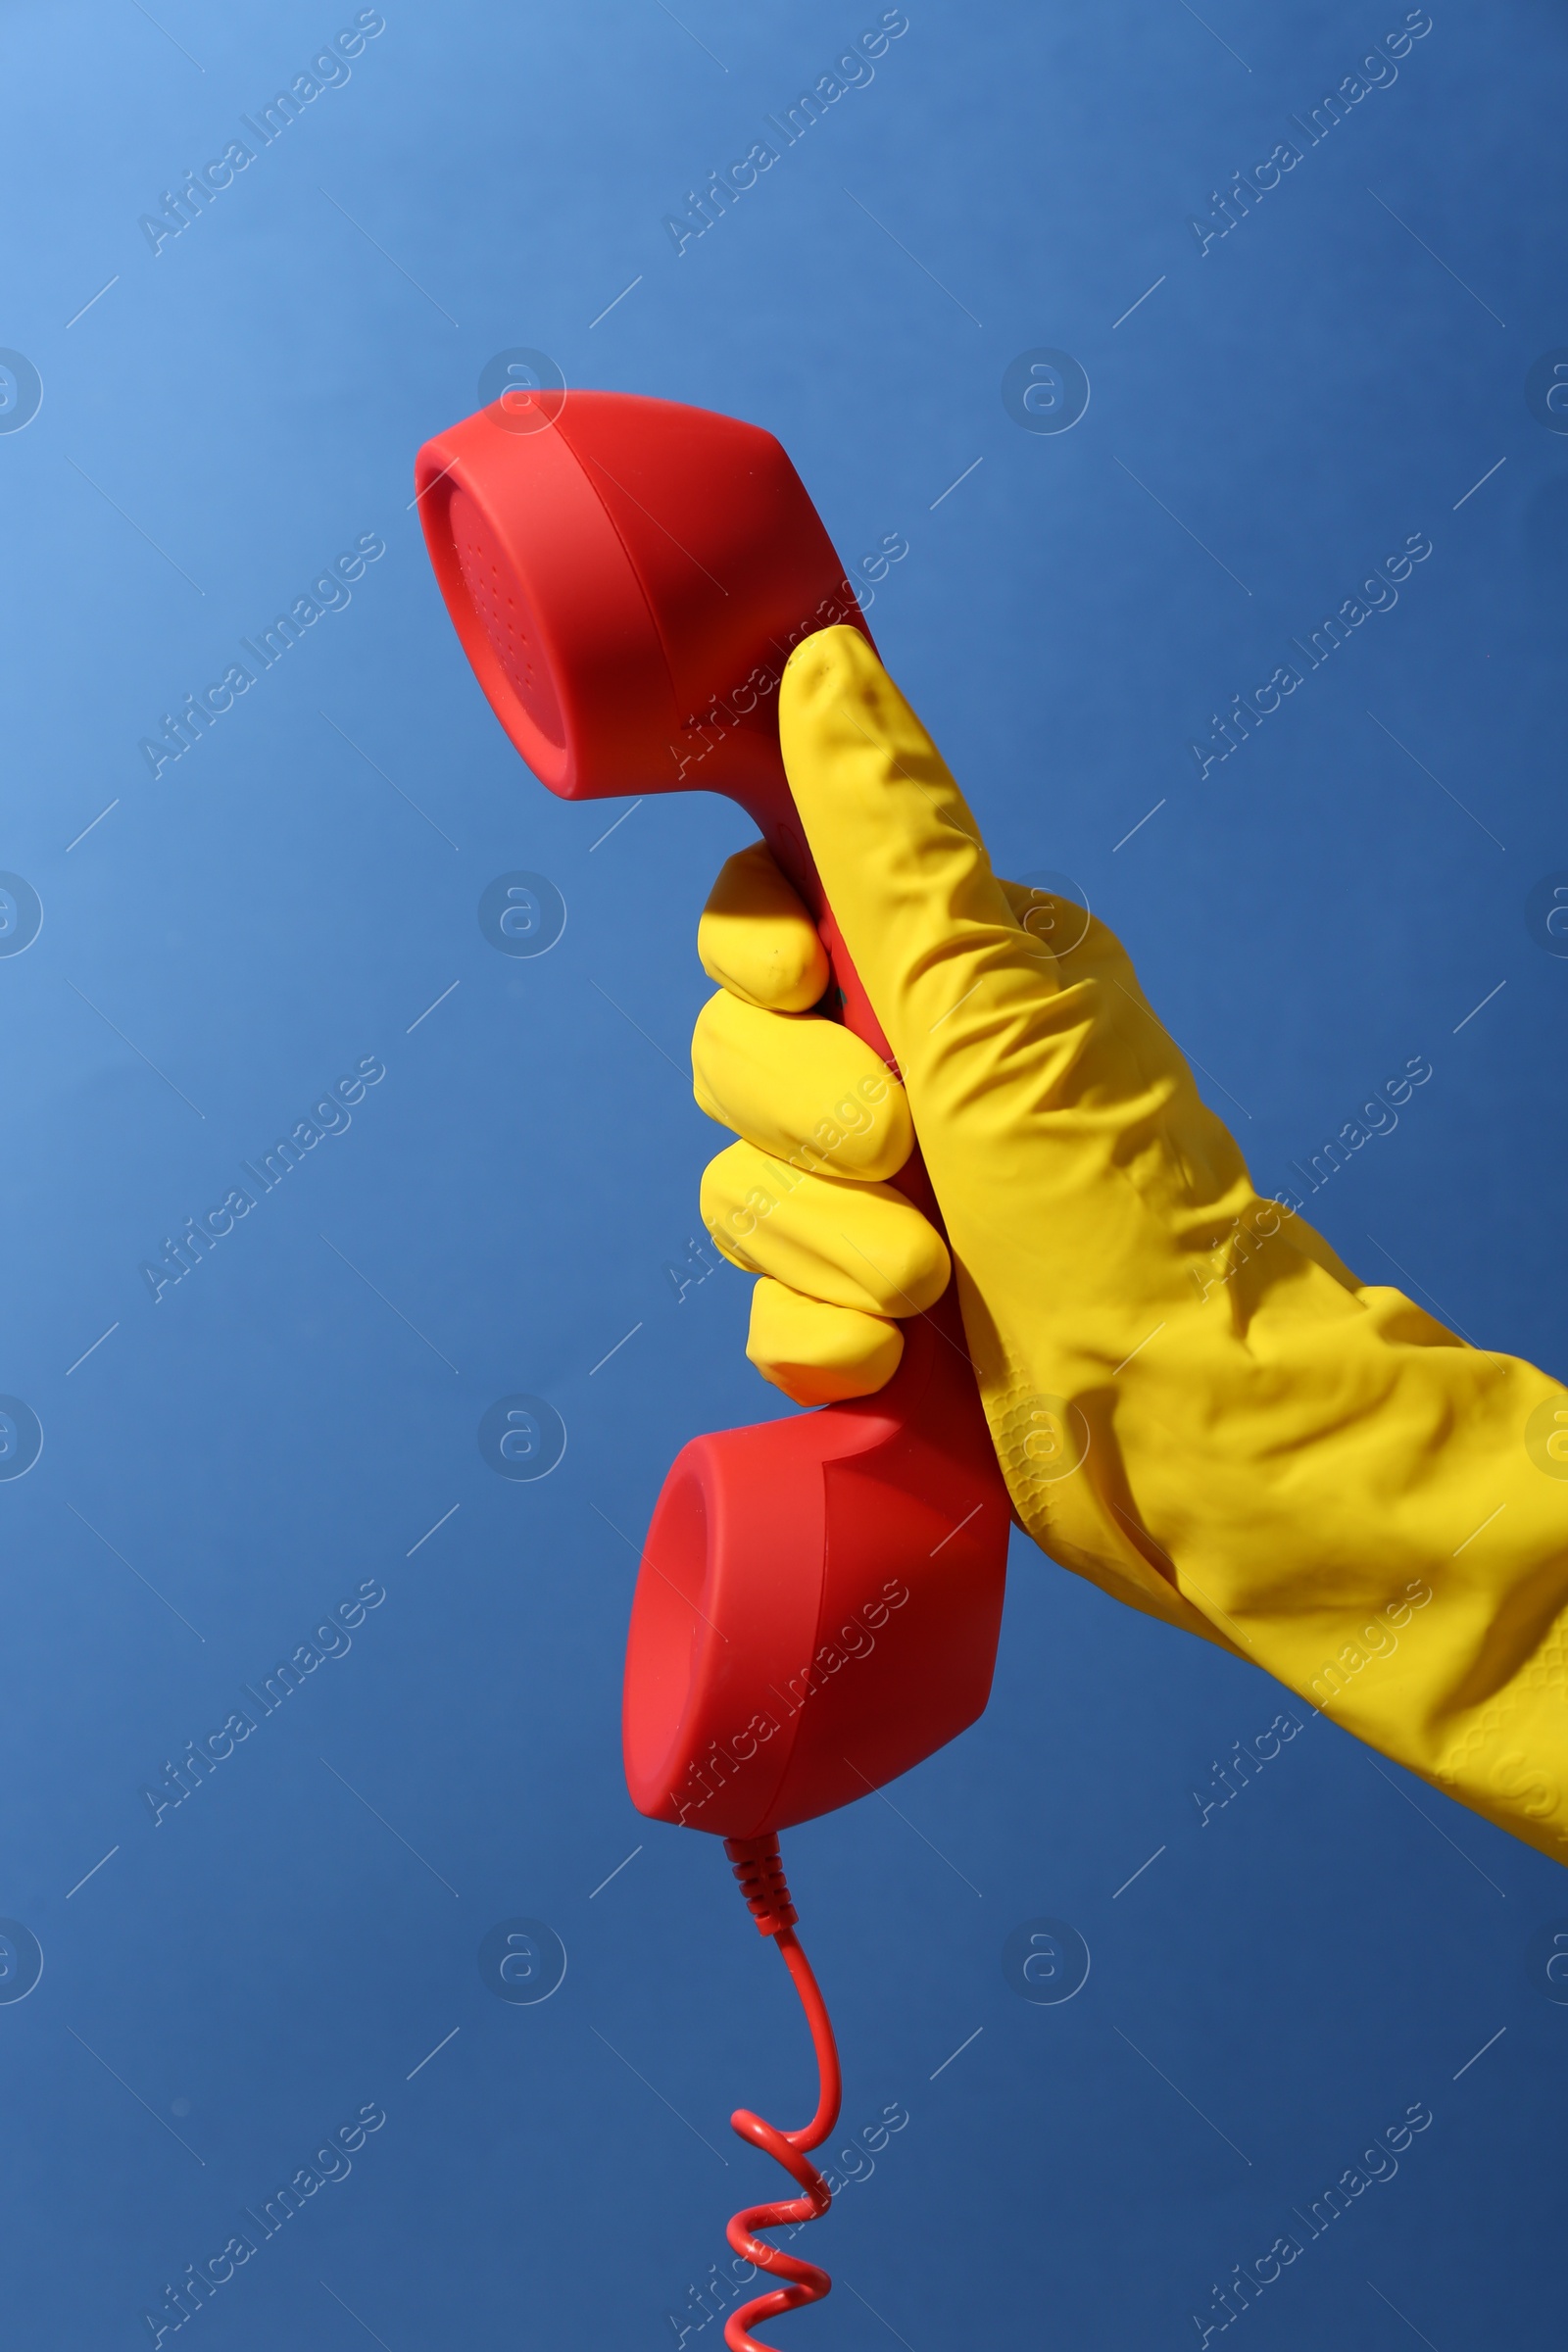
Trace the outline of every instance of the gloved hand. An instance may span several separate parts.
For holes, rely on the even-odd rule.
[[[780,741],[798,811],[830,903],[905,1082],[839,1025],[811,1016],[828,969],[808,914],[760,844],[727,862],[701,923],[700,956],[721,990],[699,1016],[692,1054],[698,1103],[740,1136],[703,1179],[703,1220],[723,1254],[758,1275],[749,1354],[800,1402],[874,1392],[899,1362],[899,1320],[931,1304],[953,1270],[990,1429],[1019,1520],[1045,1551],[1127,1602],[1250,1658],[1363,1739],[1560,1861],[1568,1843],[1568,1393],[1525,1362],[1470,1348],[1394,1289],[1360,1283],[1288,1201],[1265,1200],[1103,924],[994,878],[972,815],[929,738],[858,631],[838,626],[807,640],[790,659],[779,693]],[[906,1154],[917,1131],[949,1244],[887,1182]]]

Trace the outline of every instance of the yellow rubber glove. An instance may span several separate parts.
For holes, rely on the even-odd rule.
[[[1053,1557],[1125,1601],[1250,1658],[1368,1742],[1559,1861],[1568,1848],[1568,1391],[1525,1362],[1468,1347],[1393,1288],[1361,1284],[1291,1205],[1258,1198],[1234,1139],[1207,1108],[1113,935],[1095,919],[1060,956],[1049,947],[1059,906],[994,878],[972,815],[926,733],[858,631],[839,626],[804,642],[785,669],[778,708],[784,756],[801,820],[847,944],[897,1058],[903,1090],[861,1043],[806,1013],[827,977],[805,911],[760,844],[726,866],[702,926],[699,952],[721,991],[701,1015],[693,1050],[698,1102],[744,1138],[708,1172],[704,1217],[723,1253],[760,1274],[749,1352],[775,1383],[806,1403],[876,1390],[898,1362],[898,1321],[939,1295],[948,1261],[938,1237],[889,1186],[914,1125],[945,1220],[964,1323],[995,1446],[1021,1524]]]

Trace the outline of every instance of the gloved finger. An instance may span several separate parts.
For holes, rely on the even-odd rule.
[[[946,1248],[935,1228],[904,1197],[887,1186],[798,1172],[742,1140],[714,1158],[703,1174],[700,1213],[717,1249],[745,1271],[770,1275],[788,1288],[819,1300],[874,1315],[898,1317],[925,1311],[943,1294],[952,1268]]]
[[[897,1324],[855,1309],[821,1302],[765,1276],[755,1284],[746,1354],[763,1376],[799,1405],[812,1406],[874,1394],[891,1378],[903,1355],[904,1338]]]
[[[836,918],[906,1079],[955,1054],[956,1045],[979,1027],[989,1034],[1003,1005],[1038,1001],[1058,987],[1048,950],[1023,930],[992,870],[975,820],[932,741],[859,631],[843,626],[822,630],[794,651],[784,672],[778,697],[781,745],[794,799]]]
[[[801,1172],[811,1170],[861,1180],[885,1181],[903,1166],[912,1147],[913,1133],[906,1094],[874,1050],[838,1022],[767,1011],[722,988],[700,1012],[691,1045],[695,1100],[707,1115]]]
[[[1244,1208],[1251,1189],[1236,1144],[1202,1102],[1177,1045],[1149,1005],[1120,941],[1094,918],[1062,956],[1019,921],[1016,900],[994,874],[974,819],[933,742],[859,632],[837,626],[806,640],[787,663],[778,697],[781,742],[794,800],[836,918],[899,1065],[929,1172],[962,1264],[992,1307],[1019,1291],[1083,1290],[1110,1341],[1131,1306],[1119,1271],[1152,1210],[1172,1241],[1152,1294],[1165,1299],[1192,1288],[1182,1254],[1201,1250],[1220,1220]],[[982,1200],[1027,1161],[1036,1197],[998,1216]],[[1180,1152],[1129,1148],[1158,1128],[1180,1136]],[[1115,1169],[1133,1180],[1103,1189],[1098,1179]]]
[[[698,956],[710,977],[744,1003],[785,1012],[806,1011],[818,1001],[829,983],[829,962],[808,912],[760,840],[726,860],[708,899],[698,929]]]

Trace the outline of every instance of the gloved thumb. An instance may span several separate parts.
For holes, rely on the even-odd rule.
[[[814,634],[794,653],[784,672],[779,697],[780,743],[796,806],[833,913],[917,1108],[939,1072],[962,1060],[965,1042],[984,1035],[995,1049],[999,1029],[1061,986],[1054,956],[1021,926],[991,865],[975,820],[936,747],[859,631],[839,625]]]
[[[838,927],[901,1070],[923,1155],[960,1265],[993,1315],[1028,1326],[1078,1298],[1077,1332],[1099,1334],[1089,1353],[1112,1365],[1154,1324],[1199,1297],[1188,1262],[1212,1250],[1253,1197],[1236,1143],[1202,1102],[1178,1048],[1149,1006],[1120,942],[1094,917],[1060,957],[1023,922],[992,868],[973,817],[932,740],[858,631],[841,625],[807,639],[785,667],[779,699],[780,743],[796,806]],[[1133,1300],[1151,1311],[1124,1346],[1123,1319]],[[1061,1367],[1051,1387],[1068,1393]]]

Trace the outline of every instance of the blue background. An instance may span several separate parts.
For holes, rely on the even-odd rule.
[[[741,1357],[747,1284],[725,1268],[676,1293],[711,1135],[688,1097],[697,911],[745,820],[708,797],[568,808],[522,769],[485,707],[440,608],[410,503],[416,446],[470,408],[493,353],[537,346],[567,377],[733,411],[781,434],[849,564],[901,533],[871,625],[968,789],[1003,871],[1066,871],[1130,943],[1148,989],[1271,1191],[1412,1055],[1434,1076],[1308,1208],[1367,1278],[1400,1280],[1474,1337],[1562,1373],[1563,962],[1526,923],[1532,886],[1566,865],[1558,653],[1568,606],[1568,448],[1526,406],[1527,369],[1568,337],[1561,262],[1568,31],[1544,0],[1445,6],[1397,70],[1206,254],[1186,223],[1405,16],[1398,4],[909,5],[909,29],[710,232],[677,256],[661,222],[881,14],[814,0],[412,7],[156,257],[137,220],[308,64],[352,9],[54,3],[6,9],[7,343],[41,372],[42,411],[0,444],[8,589],[1,860],[42,898],[40,937],[0,968],[8,1181],[0,1386],[41,1418],[42,1458],[0,1494],[0,1719],[7,1815],[0,1909],[42,1942],[42,1982],[0,2015],[8,2196],[0,2297],[18,2344],[145,2344],[142,2316],[368,2101],[387,2122],[188,2326],[214,2347],[718,2342],[698,2302],[729,2212],[779,2179],[726,2130],[732,2104],[803,2117],[808,2065],[788,1990],[707,1839],[641,1822],[621,1788],[616,1702],[636,1542],[678,1444],[775,1406]],[[890,1793],[792,1835],[789,1867],[847,2056],[846,2138],[898,2101],[910,2119],[808,2244],[840,2291],[771,2331],[781,2343],[1180,2345],[1222,2282],[1418,2100],[1433,2125],[1237,2325],[1254,2348],[1560,2341],[1567,2018],[1530,1953],[1568,1899],[1554,1867],[1316,1721],[1205,1827],[1190,1791],[1288,1700],[1252,1669],[1119,1608],[1017,1541],[996,1695],[983,1724]],[[387,1075],[306,1162],[155,1306],[137,1268],[364,1055]],[[364,533],[388,552],[187,755],[153,781],[137,743]],[[1433,556],[1238,755],[1200,780],[1187,743],[1416,531]],[[155,1822],[139,1792],[368,1578],[386,1600],[185,1803]],[[484,1409],[515,1390],[547,1397],[570,1442],[547,1480],[494,1476],[474,1438]],[[480,1982],[480,1937],[517,1914],[547,1921],[570,1955],[553,1999],[513,2006]],[[475,920],[484,885],[514,867],[549,875],[569,916],[548,956],[498,955]],[[1094,1964],[1067,2005],[1018,1999],[1000,1965],[1008,1931],[1038,1914],[1070,1922]],[[1007,363],[1037,345],[1072,353],[1093,394],[1070,433],[1021,431],[1000,398]]]

